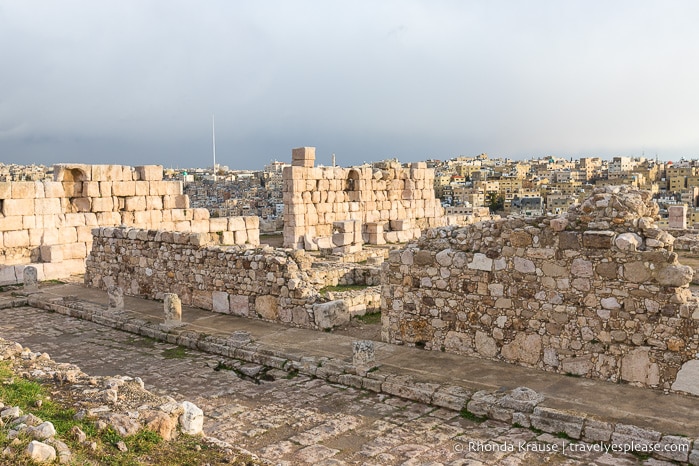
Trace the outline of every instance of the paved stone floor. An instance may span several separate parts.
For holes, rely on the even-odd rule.
[[[27,307],[3,310],[0,322],[0,336],[19,342],[35,351],[48,352],[55,361],[75,363],[89,374],[140,376],[152,392],[194,402],[205,411],[205,432],[209,435],[242,447],[275,464],[360,465],[472,465],[567,464],[629,465],[640,463],[639,457],[622,454],[572,452],[583,444],[571,444],[566,440],[493,421],[478,423],[463,418],[456,412],[332,384],[302,376],[286,378],[286,373],[274,370],[267,373],[275,379],[258,383],[240,378],[236,372],[219,368],[220,357],[189,350],[183,351],[174,346],[64,316]],[[241,369],[254,372],[260,368],[245,364]],[[671,464],[647,459],[644,464]],[[550,451],[526,451],[522,446],[527,448]],[[228,365],[235,365],[235,361],[223,361]]]

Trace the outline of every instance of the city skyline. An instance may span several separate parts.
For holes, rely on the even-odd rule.
[[[273,159],[287,161],[292,147],[316,146],[319,163],[329,165],[332,152],[341,166],[395,157],[404,162],[486,154],[517,159],[553,155],[565,157],[659,156],[662,160],[699,157],[698,69],[692,48],[699,36],[693,25],[699,17],[699,6],[693,2],[532,2],[397,2],[338,4],[323,2],[206,2],[130,2],[88,2],[77,0],[59,5],[35,0],[19,3],[0,1],[0,40],[14,45],[0,52],[6,71],[0,79],[0,159],[7,163],[157,163],[166,166],[205,166],[211,163],[211,115],[216,114],[217,163],[237,169],[256,169]]]

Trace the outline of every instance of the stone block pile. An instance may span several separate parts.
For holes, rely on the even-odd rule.
[[[443,209],[435,197],[433,188],[434,172],[423,162],[403,166],[397,162],[384,162],[366,166],[348,168],[334,167],[315,167],[315,147],[304,147],[292,150],[292,165],[283,170],[284,189],[283,193],[284,209],[284,246],[296,249],[311,249],[327,247],[345,247],[363,242],[371,244],[383,244],[387,242],[405,242],[419,237],[423,228],[444,225]],[[357,221],[361,229],[362,241],[355,240],[349,243],[347,238],[336,237],[336,222],[344,222],[349,220]]]
[[[256,217],[210,218],[207,209],[191,209],[188,197],[182,193],[182,182],[163,180],[162,166],[153,165],[132,167],[119,165],[58,164],[54,166],[54,181],[18,182],[0,182],[0,284],[21,283],[23,266],[33,262],[41,279],[59,278],[84,271],[84,263],[92,244],[92,229],[96,227],[121,225],[200,233],[221,232],[223,242],[230,244],[259,244],[259,222]]]
[[[447,227],[429,230],[417,245],[393,251],[384,267],[384,282],[382,290],[383,340],[500,360],[545,370],[615,381],[624,381],[647,387],[685,391],[690,378],[696,386],[694,366],[689,367],[699,350],[699,304],[688,288],[694,270],[679,263],[672,247],[674,238],[655,224],[658,210],[649,193],[616,186],[596,190],[591,197],[559,218],[510,218],[476,223],[465,227]]]

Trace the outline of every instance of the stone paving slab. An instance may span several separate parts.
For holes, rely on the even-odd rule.
[[[493,420],[475,422],[461,417],[457,411],[435,407],[396,397],[343,386],[301,375],[290,377],[283,371],[270,369],[268,378],[256,383],[238,376],[234,370],[215,370],[223,362],[232,368],[242,367],[245,363],[189,349],[183,351],[175,345],[120,331],[82,320],[25,306],[4,309],[0,335],[28,346],[34,351],[48,352],[54,360],[74,363],[87,373],[98,375],[140,375],[148,389],[154,393],[192,401],[205,412],[205,434],[250,451],[273,464],[285,466],[307,464],[330,465],[489,465],[496,464],[519,465],[626,465],[641,464],[670,466],[669,462],[641,459],[631,454],[571,451],[571,443],[560,438]]]
[[[523,386],[531,388],[544,395],[541,407],[576,412],[582,421],[585,417],[593,417],[612,423],[633,425],[669,434],[683,435],[692,439],[699,433],[699,400],[693,397],[658,392],[629,386],[535,371],[502,363],[437,352],[430,352],[414,348],[390,345],[376,342],[376,356],[381,368],[358,385],[352,384],[361,378],[345,374],[343,381],[349,385],[378,391],[395,386],[391,393],[406,397],[429,402],[435,396],[435,387],[415,388],[420,382],[438,387],[444,384],[461,387],[471,394],[479,390],[497,390],[504,391]],[[340,381],[337,375],[333,376],[332,364],[336,364],[340,374],[352,363],[352,338],[331,333],[285,327],[281,325],[227,315],[219,315],[199,309],[184,307],[182,320],[188,323],[185,329],[228,338],[235,331],[249,332],[254,343],[242,349],[242,355],[252,357],[262,351],[299,361],[302,357],[315,357],[314,361],[331,358],[326,367],[315,369],[314,375],[336,382]],[[61,285],[42,290],[41,299],[47,301],[67,296],[77,297],[82,302],[91,302],[95,308],[104,308],[107,300],[105,292],[76,285]],[[126,297],[125,301],[126,315],[153,322],[162,322],[162,303]],[[490,410],[488,416],[513,422],[512,413]],[[411,384],[407,389],[402,379],[395,383],[386,383],[387,377],[404,377]]]

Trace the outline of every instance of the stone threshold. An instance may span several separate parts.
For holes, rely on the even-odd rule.
[[[473,390],[457,385],[417,382],[410,376],[386,373],[380,366],[367,371],[359,370],[351,363],[338,358],[305,356],[251,340],[236,332],[230,337],[214,336],[186,327],[164,330],[160,324],[129,316],[128,311],[117,311],[73,297],[64,298],[39,292],[0,300],[0,309],[28,306],[72,317],[192,349],[322,379],[328,382],[390,395],[417,402],[458,411],[472,419],[492,419],[570,439],[596,444],[637,446],[655,446],[657,451],[643,452],[655,458],[699,465],[699,440],[672,432],[663,432],[636,425],[616,422],[583,412],[548,407],[544,396],[526,387],[519,387],[512,390]],[[663,451],[666,446],[671,449],[687,451]]]

